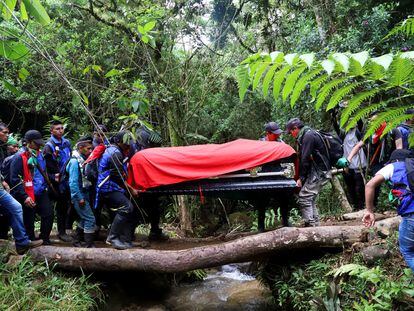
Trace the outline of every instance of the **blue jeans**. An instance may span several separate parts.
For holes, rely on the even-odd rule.
[[[74,200],[72,201],[75,209],[80,218],[79,222],[78,223],[78,227],[83,229],[85,234],[86,233],[94,233],[95,231],[95,223],[96,225],[95,217],[89,203],[89,200],[85,199],[85,204],[84,206],[80,206],[78,200]]]
[[[414,215],[406,217],[402,217],[402,221],[399,227],[399,244],[400,250],[407,264],[411,269],[414,273]]]
[[[10,224],[12,228],[16,246],[24,246],[29,244],[29,239],[24,226],[23,219],[23,212],[21,204],[12,197],[8,192],[1,188],[0,193],[0,212],[4,215],[9,218]]]

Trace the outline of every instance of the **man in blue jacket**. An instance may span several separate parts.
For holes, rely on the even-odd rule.
[[[124,250],[132,247],[132,241],[134,236],[136,221],[136,210],[131,201],[131,196],[137,196],[137,191],[129,186],[126,182],[127,172],[127,168],[126,164],[132,141],[130,134],[126,131],[121,131],[112,138],[112,143],[105,151],[99,162],[97,189],[97,200],[103,200],[110,209],[116,213],[107,239],[107,243],[112,245],[116,249]]]
[[[77,247],[81,246],[81,241],[83,236],[87,248],[94,247],[93,240],[94,242],[95,229],[96,221],[90,205],[90,198],[89,194],[91,183],[85,176],[83,166],[85,161],[91,153],[93,148],[91,137],[82,137],[76,144],[76,150],[73,151],[72,156],[66,168],[67,173],[69,177],[69,183],[71,198],[72,202],[80,220],[79,221],[75,232],[73,244]]]
[[[66,225],[68,221],[68,215],[70,208],[70,194],[67,182],[64,178],[66,166],[71,156],[71,149],[70,142],[64,137],[64,124],[60,121],[56,120],[51,123],[51,137],[46,143],[43,152],[49,177],[57,193],[57,194],[51,197],[56,203],[57,226],[59,239],[65,242],[71,242],[72,240],[70,236],[66,234]]]
[[[389,163],[377,172],[375,176],[367,183],[365,190],[366,211],[363,217],[363,223],[368,227],[373,226],[375,222],[374,205],[375,189],[380,186],[383,182],[388,181],[392,183],[392,193],[398,203],[397,210],[398,214],[402,216],[402,221],[399,228],[399,244],[400,250],[405,260],[414,273],[414,195],[412,191],[413,185],[410,186],[406,159],[410,158],[410,150],[398,149],[391,154]]]
[[[43,245],[50,245],[50,234],[53,224],[53,209],[49,198],[46,168],[46,164],[40,149],[44,144],[41,133],[36,130],[30,130],[25,133],[24,139],[28,143],[13,158],[10,167],[10,181],[11,193],[15,199],[21,203],[23,207],[23,217],[25,228],[30,240],[35,240],[34,224],[35,220],[35,213],[39,214],[41,219],[40,233],[39,238],[43,240]]]

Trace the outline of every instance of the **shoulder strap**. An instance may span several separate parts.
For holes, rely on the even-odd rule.
[[[413,194],[414,192],[414,158],[406,158],[405,161],[407,173],[407,178],[409,185],[410,190]]]

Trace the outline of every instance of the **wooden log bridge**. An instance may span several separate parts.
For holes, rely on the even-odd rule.
[[[30,250],[29,253],[35,261],[47,261],[51,263],[56,263],[59,268],[70,270],[103,271],[142,271],[172,273],[183,272],[196,269],[212,267],[232,263],[261,259],[284,250],[293,249],[340,248],[349,246],[356,242],[367,242],[369,230],[361,225],[352,226],[346,225],[338,226],[324,226],[312,228],[302,228],[290,227],[239,238],[227,242],[178,250],[162,250],[137,248],[121,251],[110,248],[93,248],[89,249],[59,246],[43,246]],[[400,217],[391,217],[377,222],[374,231],[384,237],[397,228],[400,221]]]

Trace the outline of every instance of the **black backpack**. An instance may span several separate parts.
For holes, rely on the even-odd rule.
[[[329,163],[331,167],[335,167],[338,160],[342,157],[343,157],[344,152],[343,151],[343,143],[341,139],[336,135],[332,133],[322,131],[318,131],[314,131],[319,135],[323,142],[325,146],[327,156],[328,156]]]
[[[414,193],[414,158],[406,158],[405,161],[407,173],[407,178],[409,185],[409,186],[411,193]]]
[[[84,173],[87,180],[89,180],[94,186],[97,182],[98,178],[98,166],[100,157],[95,159],[87,163],[84,167]]]

